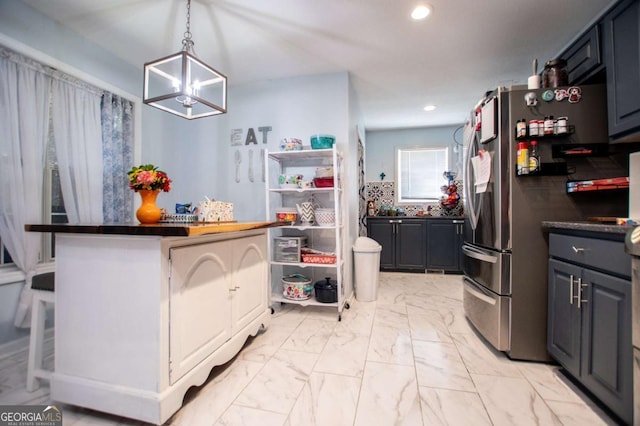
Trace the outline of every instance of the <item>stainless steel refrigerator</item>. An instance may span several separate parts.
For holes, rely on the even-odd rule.
[[[465,214],[463,298],[466,317],[491,345],[515,359],[544,361],[550,359],[546,350],[547,296],[547,268],[548,254],[547,240],[541,221],[569,221],[585,219],[585,211],[572,195],[566,192],[567,175],[563,173],[565,159],[553,158],[554,146],[565,152],[568,145],[579,147],[587,144],[608,142],[605,86],[581,86],[579,101],[567,98],[556,100],[555,91],[499,88],[488,94],[476,105],[465,128],[465,151],[464,174]],[[544,168],[542,175],[516,176],[517,146],[516,129],[518,121],[542,120],[546,116],[567,117],[569,126],[567,135],[524,138],[528,141],[537,140]],[[472,166],[472,159],[479,156],[479,151],[491,159],[486,187],[477,184],[482,180],[478,164]]]

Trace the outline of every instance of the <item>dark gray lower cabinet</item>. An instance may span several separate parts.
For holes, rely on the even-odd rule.
[[[383,246],[380,257],[380,269],[390,271],[424,272],[426,268],[425,242],[426,234],[425,220],[402,217],[391,218],[377,217],[369,217],[367,221],[368,236]]]
[[[632,424],[633,375],[632,364],[631,320],[631,281],[625,278],[628,270],[624,266],[611,271],[604,269],[616,265],[616,260],[623,262],[620,256],[627,256],[623,250],[622,242],[602,241],[596,239],[550,234],[550,255],[548,275],[548,331],[547,348],[551,356],[626,423]]]
[[[460,219],[433,219],[427,221],[427,270],[440,270],[445,272],[462,273],[462,258],[463,230],[464,220]]]

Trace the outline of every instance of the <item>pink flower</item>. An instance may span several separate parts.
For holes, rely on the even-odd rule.
[[[138,174],[137,179],[138,183],[140,183],[144,185],[150,185],[154,182],[155,176],[155,172],[151,171],[142,171]]]

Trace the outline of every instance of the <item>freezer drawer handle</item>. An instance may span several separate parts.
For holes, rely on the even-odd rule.
[[[477,285],[469,280],[465,278],[463,278],[465,285],[464,289],[477,298],[491,305],[496,305],[496,300],[486,295],[477,289]]]
[[[463,247],[463,253],[469,257],[477,259],[486,262],[492,263],[496,263],[498,259],[497,258],[497,257],[486,254],[472,249],[467,247]]]

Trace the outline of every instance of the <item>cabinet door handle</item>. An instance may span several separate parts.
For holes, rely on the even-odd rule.
[[[574,276],[572,275],[570,275],[570,280],[569,284],[570,288],[570,304],[573,304],[574,294],[573,296],[574,290]]]
[[[585,251],[585,249],[581,247],[578,247],[572,246],[572,250],[573,249],[575,253],[581,253]]]
[[[578,294],[577,298],[578,302],[577,305],[578,309],[581,309],[582,304],[588,302],[588,300],[584,299],[582,299],[582,296],[583,288],[588,287],[588,283],[583,283],[581,278],[578,278]]]
[[[234,286],[234,287],[229,289],[229,291],[233,291],[234,292],[238,290],[239,289],[241,288],[238,286]]]

